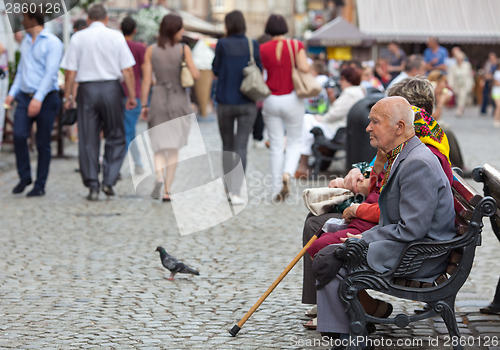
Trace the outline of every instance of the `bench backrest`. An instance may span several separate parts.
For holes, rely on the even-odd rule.
[[[498,206],[500,206],[500,171],[488,164],[485,164],[481,170],[483,179],[487,188],[489,193],[486,194],[494,198]],[[499,230],[500,226],[500,209],[499,208],[491,219],[496,223],[496,225],[492,225],[496,235],[500,238],[500,234]]]

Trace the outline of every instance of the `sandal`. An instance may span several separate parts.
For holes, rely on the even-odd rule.
[[[289,188],[290,176],[285,176],[284,174],[282,180],[283,186],[280,193],[279,194],[284,200],[289,193]]]
[[[316,330],[317,326],[317,317],[313,318],[307,322],[303,324],[304,327],[311,330]]]
[[[377,301],[377,306],[376,310],[373,314],[372,316],[380,318],[388,318],[391,314],[393,310],[393,306],[389,303],[378,299],[374,299]]]
[[[315,305],[305,312],[305,316],[313,318],[316,318],[317,316],[317,305]]]
[[[154,199],[159,199],[161,194],[160,193],[161,188],[163,184],[163,182],[159,181],[157,181],[152,191],[151,196]]]

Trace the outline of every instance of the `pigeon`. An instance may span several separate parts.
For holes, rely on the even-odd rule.
[[[176,273],[189,273],[195,275],[199,275],[199,272],[196,270],[191,268],[185,264],[179,261],[174,257],[166,252],[164,248],[159,245],[156,249],[160,254],[160,258],[163,266],[171,272],[171,274],[168,278],[168,280],[173,280]]]

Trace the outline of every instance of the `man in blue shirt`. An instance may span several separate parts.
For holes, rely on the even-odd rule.
[[[430,71],[436,69],[442,70],[446,74],[447,67],[445,62],[448,57],[448,52],[445,47],[440,46],[437,38],[432,37],[428,38],[427,47],[424,52],[424,59],[426,63],[426,67],[427,71]]]
[[[45,186],[48,175],[51,156],[51,135],[55,118],[60,108],[60,100],[58,92],[57,76],[63,53],[63,44],[56,36],[44,29],[44,16],[41,12],[24,13],[22,23],[26,31],[26,35],[21,45],[21,59],[19,63],[16,76],[5,102],[9,107],[16,99],[17,103],[14,122],[14,144],[17,168],[20,180],[13,190],[14,194],[22,193],[28,185],[32,183],[31,170],[27,140],[30,135],[33,122],[37,122],[37,132],[36,137],[38,156],[37,176],[34,187],[27,195],[28,197],[43,196],[45,192]]]

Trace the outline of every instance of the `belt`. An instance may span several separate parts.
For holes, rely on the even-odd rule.
[[[22,92],[21,90],[21,93],[27,96],[31,99],[34,97],[35,93],[30,93]],[[52,94],[57,93],[60,91],[58,90],[53,90],[49,92],[46,96],[46,97]]]

